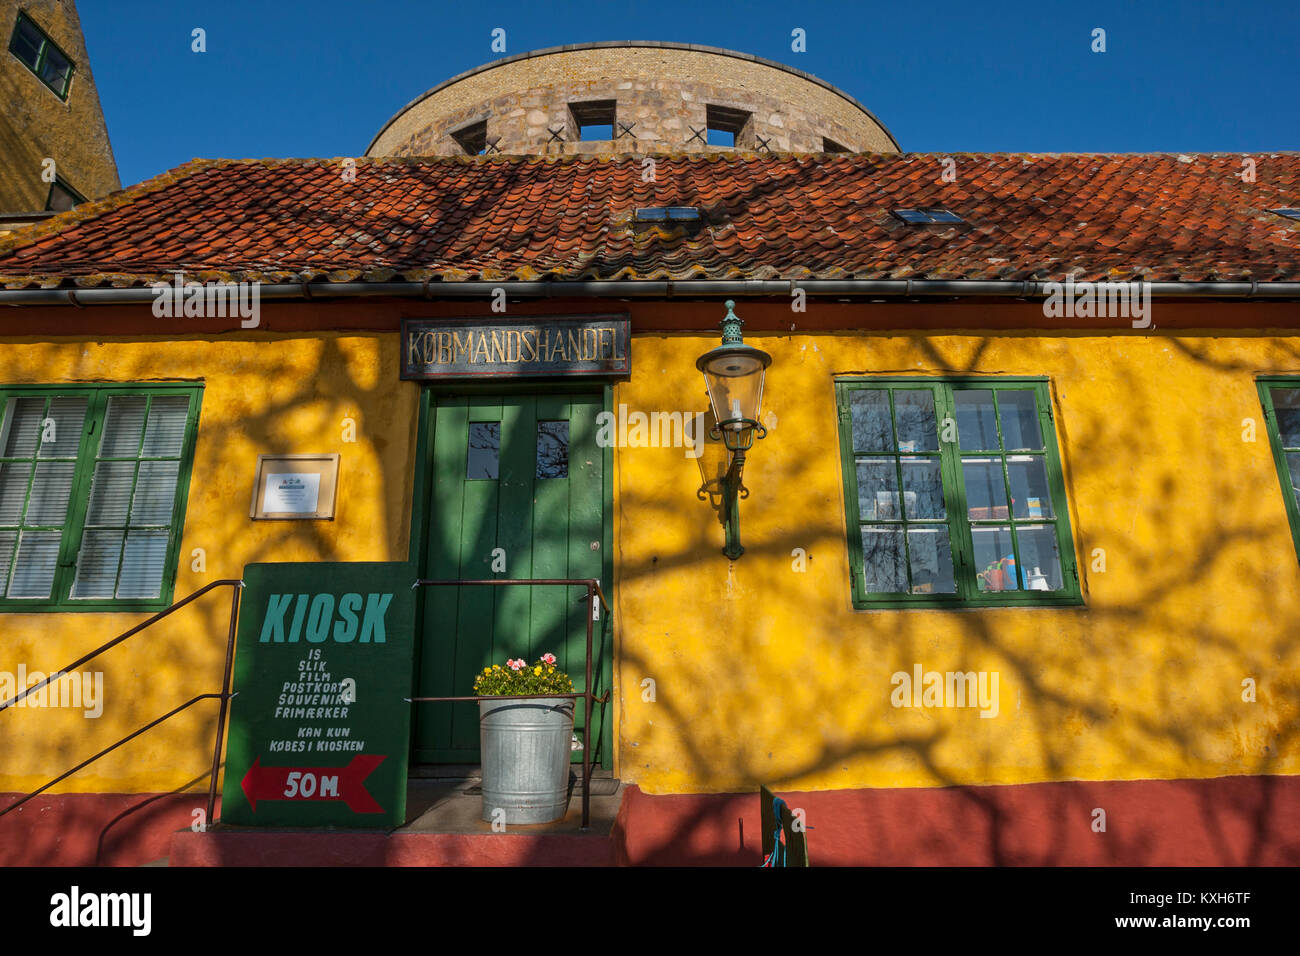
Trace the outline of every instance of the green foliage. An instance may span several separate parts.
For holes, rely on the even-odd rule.
[[[553,693],[565,694],[574,692],[574,686],[568,674],[557,669],[555,656],[547,653],[532,664],[526,664],[522,659],[508,660],[505,666],[495,665],[486,668],[475,677],[474,692],[482,696],[510,696]]]

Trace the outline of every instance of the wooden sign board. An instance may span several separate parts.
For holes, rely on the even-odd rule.
[[[630,319],[625,315],[529,318],[501,323],[476,319],[403,319],[401,337],[401,378],[408,380],[453,380],[504,377],[602,377],[630,374]]]

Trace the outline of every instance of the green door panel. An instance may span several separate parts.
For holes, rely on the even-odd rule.
[[[430,579],[601,578],[603,564],[605,455],[596,442],[600,394],[510,394],[434,399],[433,456],[425,566]],[[588,607],[580,586],[430,587],[425,594],[419,680],[420,696],[470,695],[475,674],[484,667],[518,656],[530,661],[547,652],[555,653],[579,690],[583,690]],[[415,759],[420,762],[474,763],[478,761],[478,706],[468,703],[425,703],[417,713]],[[593,680],[600,684],[604,660],[593,653]],[[576,720],[579,740],[584,740],[582,701],[578,701]],[[602,646],[603,622],[594,629],[594,652]],[[601,739],[600,712],[593,714],[593,739]]]

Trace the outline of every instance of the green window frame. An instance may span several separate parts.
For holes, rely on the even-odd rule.
[[[62,100],[66,102],[75,68],[75,63],[33,20],[20,10],[17,17],[8,50]]]
[[[158,611],[171,605],[189,487],[203,388],[191,382],[95,385],[0,386],[0,613]]]
[[[854,608],[1068,606],[1083,603],[1047,378],[1034,377],[844,377],[835,381]]]
[[[1297,498],[1300,493],[1300,376],[1262,376],[1257,378],[1257,387],[1264,414],[1271,449],[1298,558],[1300,560],[1300,502]]]

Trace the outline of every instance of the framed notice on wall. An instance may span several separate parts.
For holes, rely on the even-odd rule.
[[[250,516],[255,519],[332,519],[334,515],[340,454],[316,454],[259,455]]]

